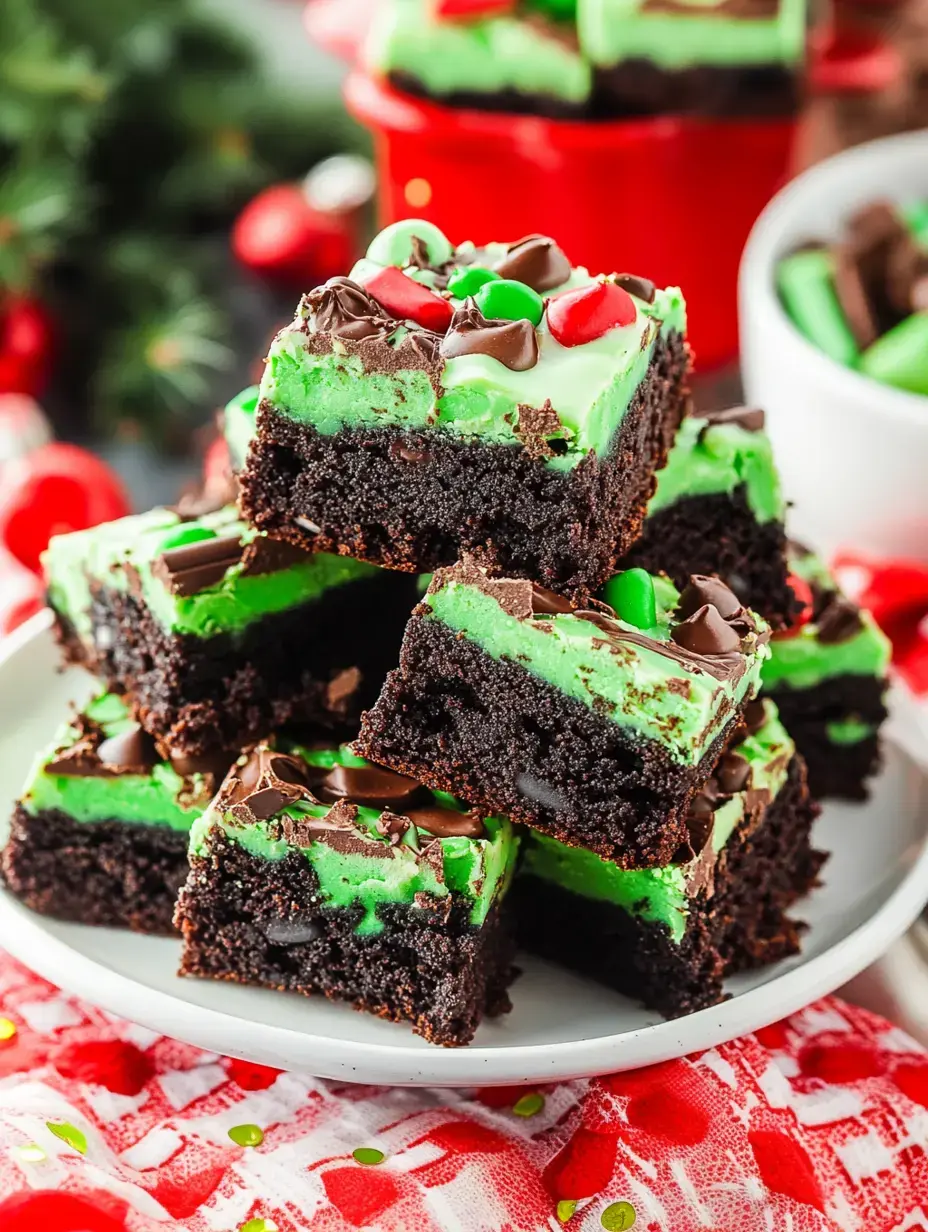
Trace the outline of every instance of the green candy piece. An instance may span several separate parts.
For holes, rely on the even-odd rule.
[[[87,1148],[87,1140],[85,1134],[77,1127],[69,1123],[60,1123],[46,1122],[46,1126],[53,1135],[81,1154],[86,1154]]]
[[[928,313],[915,313],[902,321],[873,343],[861,356],[859,365],[860,371],[880,382],[905,391],[928,396]]]
[[[273,1220],[269,1218],[255,1217],[245,1222],[240,1228],[239,1232],[279,1232],[279,1225]]]
[[[374,237],[366,253],[367,258],[383,266],[396,266],[403,268],[411,264],[413,257],[413,239],[418,238],[425,246],[430,265],[436,267],[445,264],[453,256],[453,247],[440,229],[431,223],[420,219],[408,219],[391,224]]]
[[[634,1226],[637,1216],[635,1208],[628,1201],[619,1201],[608,1206],[601,1214],[600,1221],[603,1228],[610,1232],[626,1232]]]
[[[902,208],[902,212],[905,222],[917,242],[928,248],[928,202],[920,202]]]
[[[471,266],[457,270],[449,279],[447,288],[451,295],[457,298],[463,299],[476,294],[478,290],[488,282],[501,280],[499,274],[492,270],[478,266]]]
[[[253,1147],[261,1145],[264,1139],[264,1134],[260,1127],[254,1124],[243,1124],[229,1128],[228,1137],[237,1145],[244,1147]]]
[[[528,0],[528,7],[542,13],[551,19],[557,21],[570,21],[576,19],[577,13],[578,0]]]
[[[640,629],[653,629],[657,623],[657,610],[654,583],[649,573],[641,568],[633,568],[620,573],[608,581],[604,589],[604,599],[617,613],[620,619]]]
[[[246,414],[253,414],[257,407],[259,396],[259,385],[250,385],[242,390],[227,403],[225,409],[225,414],[240,412]]]
[[[216,538],[218,534],[212,529],[192,523],[180,525],[174,529],[160,542],[159,551],[164,552],[198,542]]]
[[[477,306],[486,318],[515,320],[528,319],[534,327],[540,323],[544,310],[544,303],[540,295],[525,284],[515,280],[497,279],[486,283],[479,289],[474,297]]]
[[[545,1099],[543,1095],[537,1092],[531,1092],[519,1098],[514,1105],[512,1110],[514,1114],[523,1117],[530,1117],[536,1115],[542,1111],[545,1105]]]
[[[571,1218],[575,1212],[578,1204],[577,1200],[564,1199],[558,1202],[556,1208],[556,1214],[558,1219],[562,1224],[566,1224]]]
[[[384,1153],[377,1148],[367,1147],[360,1147],[353,1150],[352,1155],[357,1163],[367,1166],[375,1166],[383,1162],[386,1157]]]
[[[826,251],[817,249],[795,253],[780,261],[777,271],[777,287],[784,307],[799,332],[810,342],[837,362],[847,366],[856,366],[859,354],[858,347],[842,310],[834,288],[832,259]]]

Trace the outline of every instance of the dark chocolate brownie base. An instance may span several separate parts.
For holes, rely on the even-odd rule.
[[[650,867],[668,864],[686,837],[689,802],[714,767],[737,720],[736,714],[696,768],[671,761],[656,742],[632,741],[620,727],[511,662],[496,660],[442,623],[415,614],[408,625],[398,668],[389,675],[376,705],[365,714],[356,746],[363,755],[440,790],[447,790],[490,813],[501,813],[569,844],[585,847],[625,867]]]
[[[667,114],[687,114],[720,117],[778,117],[793,114],[799,107],[798,74],[779,65],[723,67],[702,66],[676,71],[662,69],[647,60],[629,60],[610,68],[597,70],[591,97],[582,103],[571,103],[549,95],[531,94],[513,89],[492,91],[458,90],[437,96],[430,94],[419,80],[405,72],[391,72],[387,79],[396,90],[452,108],[536,115],[556,119],[592,119],[611,120],[622,117]]]
[[[423,98],[447,107],[483,111],[496,111],[517,114],[537,115],[555,119],[585,119],[590,113],[589,102],[574,103],[545,94],[529,93],[512,88],[488,92],[476,90],[456,90],[438,96],[429,93],[420,81],[410,74],[403,72],[390,72],[387,80],[395,89],[418,98]]]
[[[692,573],[720,575],[746,605],[777,627],[785,627],[799,606],[787,582],[789,571],[785,553],[786,537],[782,522],[758,523],[748,503],[743,484],[732,493],[687,497],[646,518],[641,536],[618,567],[641,566],[652,572],[666,572],[681,590]]]
[[[0,858],[3,880],[11,892],[35,912],[85,924],[127,928],[141,933],[173,934],[172,918],[177,894],[188,872],[187,835],[164,826],[135,825],[115,820],[81,823],[59,810],[40,811],[34,816],[18,805],[13,814],[10,836]]]
[[[852,715],[878,728],[888,716],[884,700],[886,682],[876,677],[849,674],[827,680],[809,689],[794,689],[784,685],[764,694],[776,702],[783,722],[807,763],[811,792],[817,798],[867,799],[869,793],[866,780],[879,770],[881,760],[878,734],[851,745],[837,745],[828,738],[826,727],[828,723],[841,721]]]
[[[59,636],[66,660],[80,664],[104,680],[110,690],[127,693],[145,729],[179,753],[198,756],[225,749],[239,749],[285,724],[308,724],[338,734],[353,732],[362,707],[374,700],[388,670],[395,664],[405,624],[416,601],[415,579],[387,573],[330,590],[321,600],[260,618],[240,635],[221,634],[209,639],[167,632],[140,599],[130,593],[98,588],[92,606],[93,644],[84,643],[59,617]],[[341,672],[354,666],[361,670],[361,688],[346,697],[337,680]]]
[[[687,399],[688,350],[681,336],[672,333],[667,343],[659,338],[647,376],[632,399],[610,454],[601,460],[591,453],[570,472],[555,471],[520,446],[465,442],[442,430],[348,429],[326,436],[281,414],[265,401],[258,409],[258,428],[241,481],[243,515],[270,535],[310,549],[338,552],[395,569],[427,573],[468,553],[494,572],[530,578],[558,591],[593,592],[613,574],[616,560],[637,538],[658,467],[665,462],[668,440],[680,422]]]
[[[736,972],[773,962],[798,952],[801,926],[787,917],[785,911],[814,885],[825,856],[811,847],[810,828],[819,810],[808,795],[802,763],[796,758],[788,781],[762,819],[749,818],[724,847],[714,871],[714,894],[703,891],[693,899],[686,932],[679,943],[673,943],[664,924],[639,919],[608,903],[587,899],[533,876],[517,876],[507,900],[521,948],[592,978],[671,1018],[710,1006],[724,999],[723,979]]]
[[[252,855],[224,836],[211,835],[207,855],[192,857],[190,875],[178,901],[176,921],[185,938],[179,974],[251,984],[308,995],[321,994],[392,1021],[411,1023],[414,1031],[433,1043],[454,1047],[471,1041],[483,1015],[498,1015],[511,1009],[507,989],[514,976],[513,947],[495,908],[479,930],[468,923],[469,905],[455,896],[415,906],[380,904],[377,912],[385,927],[377,936],[359,936],[354,930],[363,913],[360,907],[334,909],[318,906],[318,881],[308,861],[296,851],[273,863]]]
[[[799,73],[781,65],[738,66],[726,67],[702,65],[674,71],[666,70],[645,59],[632,59],[595,73],[593,111],[603,118],[640,115],[681,114],[736,118],[749,117],[779,117],[795,114],[800,104]]]

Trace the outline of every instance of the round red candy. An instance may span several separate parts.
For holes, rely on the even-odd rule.
[[[779,639],[786,639],[796,636],[805,625],[812,619],[813,611],[813,596],[812,591],[808,583],[796,574],[789,574],[788,585],[796,598],[802,606],[800,612],[794,618],[788,627],[779,631],[774,635]]]
[[[52,535],[86,528],[124,516],[130,512],[130,504],[122,483],[110,467],[90,452],[72,444],[54,441],[5,466],[3,474],[4,495],[0,501],[0,543],[15,559],[37,574],[41,572],[40,557]]]
[[[364,281],[365,290],[386,309],[390,315],[400,320],[412,320],[423,327],[444,334],[450,323],[453,312],[450,302],[437,295],[428,288],[406,275],[397,266],[387,266]]]
[[[571,347],[585,344],[600,338],[612,329],[629,325],[635,321],[637,311],[631,296],[614,282],[598,281],[589,285],[564,292],[548,300],[546,311],[550,333],[562,346]]]

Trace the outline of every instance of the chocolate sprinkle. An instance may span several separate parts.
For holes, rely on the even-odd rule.
[[[424,830],[438,838],[463,837],[470,839],[479,839],[485,837],[485,828],[480,817],[472,813],[465,813],[434,805],[405,811],[404,815],[417,827]]]
[[[671,638],[679,646],[692,653],[704,656],[711,656],[731,654],[740,650],[741,640],[737,632],[725,620],[715,606],[706,603],[685,620],[675,625],[671,631]]]
[[[236,534],[201,540],[163,552],[153,563],[152,572],[174,596],[189,597],[221,582],[229,568],[241,561],[244,547]]]
[[[651,280],[641,276],[627,273],[622,273],[615,276],[614,280],[617,285],[631,295],[649,304],[654,302],[656,295],[656,284]]]
[[[835,592],[818,618],[818,641],[824,645],[834,645],[848,640],[864,628],[859,608],[845,597]]]
[[[736,406],[714,411],[695,411],[693,416],[706,420],[707,427],[726,424],[734,424],[749,432],[759,432],[764,430],[765,424],[765,413],[762,409]]]
[[[553,615],[571,613],[573,609],[570,603],[565,598],[546,588],[536,583],[532,583],[531,600],[533,615]]]
[[[718,578],[704,575],[692,575],[682,593],[675,613],[679,619],[687,619],[703,606],[709,604],[715,607],[724,620],[728,620],[738,614],[742,609],[742,605],[732,590]]]
[[[470,299],[467,305],[454,313],[449,330],[440,344],[440,354],[445,359],[474,354],[485,354],[497,360],[512,371],[523,371],[533,368],[538,361],[538,346],[535,330],[530,321],[524,319],[512,321],[485,318]]]
[[[313,794],[322,802],[334,802],[341,799],[349,799],[356,804],[372,808],[388,809],[393,812],[406,812],[406,806],[412,804],[425,794],[425,789],[417,781],[381,767],[371,766],[367,767],[347,766],[335,764],[321,780],[313,785]]]
[[[751,765],[743,755],[734,751],[728,751],[723,756],[716,768],[715,773],[719,789],[724,793],[730,795],[746,790],[750,786],[751,774]]]
[[[567,281],[571,273],[570,262],[560,247],[549,237],[538,234],[531,234],[510,245],[505,256],[494,264],[494,270],[501,278],[514,280],[524,283],[539,293],[554,289]]]

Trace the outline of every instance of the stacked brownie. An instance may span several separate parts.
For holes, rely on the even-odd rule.
[[[717,1002],[727,974],[795,952],[799,928],[786,913],[814,882],[822,860],[809,841],[815,812],[802,761],[771,700],[755,701],[772,661],[771,632],[798,627],[806,595],[789,576],[779,490],[760,416],[743,411],[686,419],[688,358],[682,295],[633,274],[593,275],[572,265],[550,237],[455,247],[431,225],[413,219],[384,230],[351,272],[309,292],[271,346],[262,383],[233,400],[224,414],[239,506],[165,508],[52,541],[45,563],[64,658],[98,676],[98,694],[41,755],[19,802],[2,864],[8,886],[34,909],[74,919],[165,932],[172,917],[183,939],[180,973],[329,997],[397,1022],[444,1046],[469,1043],[482,1018],[508,1010],[515,941],[673,1016]]]
[[[736,117],[784,115],[797,109],[806,35],[806,0],[705,0],[697,5],[683,0],[479,0],[463,5],[434,0],[386,0],[379,6],[362,54],[366,67],[402,91],[458,107],[537,114],[558,118],[600,119],[669,113]]]

